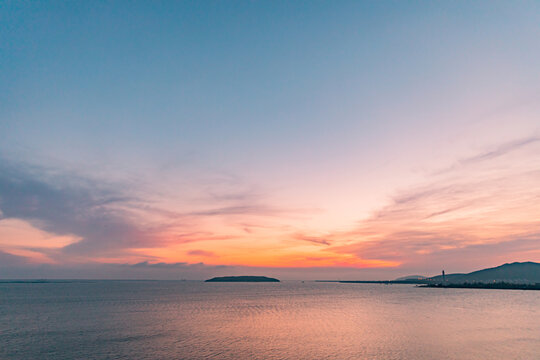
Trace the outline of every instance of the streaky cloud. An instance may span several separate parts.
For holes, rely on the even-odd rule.
[[[150,236],[142,226],[138,225],[136,219],[130,209],[130,204],[135,198],[125,193],[120,185],[114,185],[83,178],[68,173],[49,175],[50,170],[22,165],[13,165],[0,157],[0,208],[4,219],[14,218],[26,220],[38,228],[57,235],[75,235],[83,239],[62,249],[62,253],[82,254],[99,254],[150,242]]]
[[[513,151],[534,143],[540,142],[540,137],[533,136],[535,137],[530,137],[516,140],[501,144],[493,150],[483,153],[464,159],[459,162],[462,164],[469,164],[484,161],[490,160],[504,155]]]
[[[414,267],[420,264],[434,266],[438,264],[462,264],[471,267],[475,262],[482,261],[487,265],[494,264],[505,256],[537,259],[540,254],[540,202],[533,200],[540,198],[540,163],[531,161],[530,155],[540,154],[540,139],[534,136],[502,144],[492,151],[484,152],[460,162],[461,166],[455,166],[444,173],[437,174],[424,184],[397,194],[388,205],[376,211],[351,231],[336,232],[327,236],[336,244],[327,250],[366,259],[393,260],[401,262],[403,267]],[[503,156],[524,150],[525,155],[509,165]],[[474,167],[464,166],[475,163]]]
[[[273,216],[277,216],[281,214],[282,210],[262,205],[258,206],[254,205],[241,205],[239,206],[232,206],[217,208],[201,211],[192,212],[185,215],[190,216],[212,216],[235,215],[252,215]]]
[[[435,175],[446,174],[453,172],[464,166],[469,166],[492,160],[511,153],[515,151],[538,143],[540,140],[540,136],[530,136],[513,140],[496,145],[492,149],[478,153],[478,154],[460,159],[452,165],[446,168],[439,170],[434,173]]]
[[[194,249],[196,250],[191,250],[187,252],[188,255],[199,256],[210,257],[214,257],[218,256],[213,252],[204,250]]]
[[[0,263],[3,267],[10,266],[19,266],[25,264],[27,264],[27,261],[25,257],[15,255],[0,251]]]
[[[151,194],[132,195],[137,192],[125,184],[115,183],[92,179],[65,171],[37,166],[30,166],[22,162],[13,163],[0,156],[0,219],[18,219],[26,221],[36,228],[57,235],[71,235],[80,240],[58,249],[35,246],[31,250],[46,254],[48,258],[60,261],[83,261],[96,257],[112,257],[133,256],[132,249],[144,249],[204,241],[229,240],[236,238],[225,230],[210,231],[204,221],[213,218],[219,220],[231,216],[277,217],[286,211],[263,204],[250,190],[244,193],[237,191],[233,195],[227,194],[221,197],[214,191],[206,210],[194,211],[185,211],[167,208],[148,200]],[[216,203],[226,206],[216,207]],[[251,226],[257,226],[256,222]]]
[[[297,234],[293,236],[294,239],[307,242],[314,243],[314,244],[327,245],[327,246],[331,245],[331,242],[327,239],[323,237],[309,236],[301,234]]]

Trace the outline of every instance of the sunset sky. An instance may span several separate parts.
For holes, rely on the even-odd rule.
[[[411,274],[434,275],[440,272],[464,272],[516,261],[540,261],[540,1],[430,1],[192,1],[102,2],[98,1],[46,2],[7,1],[0,4],[0,278],[112,278],[201,279],[217,275],[267,275],[290,279],[388,279]]]

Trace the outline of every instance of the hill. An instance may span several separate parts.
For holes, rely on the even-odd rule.
[[[449,274],[445,276],[445,282],[454,284],[467,282],[468,283],[505,282],[512,283],[531,284],[540,283],[540,263],[530,262],[514,263],[509,263],[496,267],[480,270],[465,274]],[[429,283],[442,282],[442,275],[440,275],[426,279]]]

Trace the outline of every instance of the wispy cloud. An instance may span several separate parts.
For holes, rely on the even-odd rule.
[[[191,265],[176,261],[202,256],[213,262],[224,257],[219,251],[205,245],[194,249],[183,245],[199,242],[252,240],[265,242],[270,238],[278,239],[259,247],[278,245],[283,256],[292,262],[323,263],[328,266],[359,267],[394,266],[399,263],[403,269],[435,268],[445,264],[479,265],[479,261],[501,260],[504,255],[513,259],[539,259],[540,209],[540,164],[537,160],[540,155],[540,141],[536,136],[506,143],[457,162],[446,171],[430,175],[422,184],[397,192],[386,205],[348,231],[327,231],[320,235],[282,221],[289,216],[307,212],[289,210],[269,205],[252,191],[228,191],[223,197],[214,193],[205,204],[197,203],[197,210],[189,211],[189,204],[176,208],[146,199],[153,197],[138,193],[124,185],[89,179],[61,171],[12,163],[0,158],[0,215],[2,219],[21,219],[49,233],[59,235],[72,235],[78,240],[64,247],[54,248],[34,244],[17,250],[40,253],[65,264],[74,259],[81,263],[101,258],[111,262],[126,261],[137,262],[138,268],[171,269]],[[20,264],[27,259],[6,252],[3,248],[0,259],[4,263]],[[168,264],[164,256],[170,248],[182,255]],[[303,253],[287,254],[287,247],[292,243],[300,248]],[[305,251],[307,244],[312,244],[313,252]]]
[[[536,137],[527,137],[529,138],[520,139],[508,142],[501,144],[494,149],[471,157],[460,160],[460,164],[465,164],[476,163],[481,162],[499,157],[526,146],[540,141],[540,138]]]
[[[492,148],[474,155],[457,160],[454,164],[447,168],[438,171],[434,174],[443,174],[458,171],[464,167],[484,163],[487,161],[493,160],[534,144],[540,142],[540,137],[536,136],[527,137],[506,142],[497,145]]]
[[[210,257],[214,257],[218,256],[214,253],[210,251],[200,250],[191,250],[186,253],[189,255],[197,256]]]
[[[396,260],[409,267],[421,264],[441,265],[447,263],[478,264],[479,261],[488,262],[503,255],[508,257],[539,256],[540,208],[540,162],[531,161],[531,156],[540,156],[540,142],[538,138],[533,137],[503,144],[490,151],[463,160],[446,172],[437,174],[423,185],[397,194],[387,206],[375,212],[368,218],[360,222],[358,227],[349,232],[337,232],[329,236],[336,243],[328,250],[340,253],[351,254],[364,259]],[[508,156],[514,156],[510,162]]]
[[[249,215],[276,216],[282,213],[282,210],[262,205],[237,205],[231,206],[223,207],[188,213],[185,215],[190,216],[212,216],[235,215]]]
[[[49,175],[46,170],[11,164],[5,161],[0,161],[0,206],[3,218],[13,218],[26,220],[36,227],[55,234],[62,235],[73,234],[83,239],[79,242],[65,247],[62,251],[69,253],[92,254],[136,245],[149,241],[149,236],[142,227],[138,225],[129,210],[129,203],[134,199],[115,185],[94,182],[71,174]]]
[[[251,191],[242,192],[236,189],[232,195],[229,190],[221,197],[214,189],[207,205],[196,204],[203,210],[187,211],[176,208],[165,207],[148,200],[153,194],[140,194],[125,184],[120,184],[91,179],[65,171],[11,162],[0,156],[0,219],[20,219],[28,222],[37,228],[52,234],[73,236],[77,241],[58,249],[33,245],[32,250],[63,261],[110,257],[115,258],[133,255],[132,249],[165,248],[169,246],[204,241],[229,240],[239,237],[228,232],[237,232],[237,220],[230,226],[222,226],[216,231],[208,230],[215,227],[215,221],[231,221],[231,217],[243,221],[248,218],[254,221],[253,226],[267,226],[262,224],[258,225],[254,218],[275,217],[284,214],[283,210],[265,204]]]
[[[25,257],[19,256],[14,255],[0,251],[0,263],[3,267],[10,266],[19,266],[25,264],[27,264]]]
[[[331,243],[330,241],[323,237],[309,236],[301,234],[296,234],[292,237],[296,240],[304,241],[316,244],[325,245],[330,245]]]

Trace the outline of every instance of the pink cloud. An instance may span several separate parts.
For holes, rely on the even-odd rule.
[[[214,253],[209,251],[201,250],[191,250],[187,252],[188,255],[197,256],[212,257],[216,257],[218,256]]]

